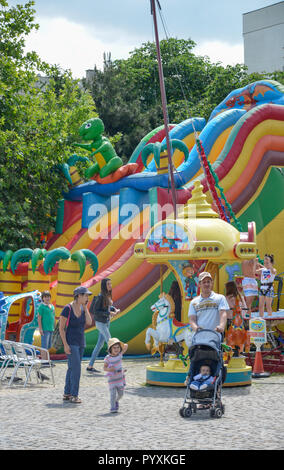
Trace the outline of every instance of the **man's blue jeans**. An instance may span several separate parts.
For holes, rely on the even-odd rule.
[[[75,345],[69,345],[71,352],[72,353],[67,355],[68,365],[66,376],[64,392],[65,395],[71,395],[77,397],[79,392],[79,387],[81,372],[81,362],[83,357],[83,353],[85,348]]]
[[[98,329],[99,333],[98,340],[96,345],[92,353],[91,358],[89,364],[90,367],[92,367],[103,346],[104,342],[108,343],[108,341],[111,337],[109,330],[110,322],[104,323],[96,321],[96,328]]]

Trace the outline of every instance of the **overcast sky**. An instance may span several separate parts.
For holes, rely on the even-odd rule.
[[[27,49],[37,51],[42,59],[52,64],[58,64],[63,68],[71,69],[74,77],[81,78],[85,75],[85,71],[96,66],[101,69],[103,60],[103,52],[110,52],[113,59],[127,58],[130,51],[141,46],[143,42],[154,41],[153,22],[150,12],[150,0],[35,0],[36,19],[40,26],[40,30],[31,34],[26,41]],[[195,53],[208,56],[214,62],[220,61],[225,65],[243,61],[242,14],[257,9],[277,3],[276,1],[264,0],[159,0],[162,10],[162,15],[166,25],[168,34],[173,37],[186,39],[190,38],[197,43]],[[160,20],[159,28],[160,40],[166,37]],[[9,5],[24,4],[25,0],[10,0]]]

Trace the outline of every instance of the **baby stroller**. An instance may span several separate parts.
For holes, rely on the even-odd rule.
[[[190,366],[188,376],[189,378],[186,390],[183,406],[179,411],[181,416],[185,418],[191,417],[192,413],[196,413],[198,409],[205,410],[210,410],[210,417],[221,418],[224,413],[225,408],[221,401],[222,391],[222,384],[225,380],[226,376],[226,369],[223,363],[223,355],[221,341],[221,336],[216,331],[204,329],[199,329],[192,338],[192,344],[189,349]],[[208,365],[211,370],[211,374],[214,378],[213,383],[204,390],[194,390],[190,389],[190,385],[193,380],[193,377],[199,373],[201,365]]]

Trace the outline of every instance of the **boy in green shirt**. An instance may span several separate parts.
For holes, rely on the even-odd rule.
[[[42,302],[39,307],[38,312],[38,321],[39,329],[41,337],[41,347],[45,349],[50,349],[51,347],[52,332],[54,331],[55,325],[55,309],[53,305],[50,301],[51,299],[51,295],[49,291],[44,291],[41,296]],[[44,356],[43,359],[47,359]]]

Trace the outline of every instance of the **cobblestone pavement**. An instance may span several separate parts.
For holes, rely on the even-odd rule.
[[[124,365],[127,369],[126,375],[127,385],[124,396],[120,403],[120,412],[112,415],[109,411],[109,391],[104,373],[92,374],[86,372],[87,361],[83,361],[80,388],[81,405],[77,405],[62,401],[62,397],[66,368],[66,363],[57,361],[54,370],[56,386],[52,386],[46,382],[37,385],[35,379],[25,390],[22,385],[15,385],[10,389],[4,382],[0,387],[1,418],[0,423],[0,449],[36,449],[133,450],[183,450],[226,449],[284,449],[284,375],[274,375],[264,379],[253,379],[252,386],[223,389],[223,402],[226,408],[224,416],[220,420],[210,418],[208,411],[200,411],[189,419],[182,419],[178,410],[182,406],[185,388],[165,388],[146,385],[146,366],[154,363],[149,359],[124,359]],[[103,363],[101,359],[95,365],[103,371]],[[44,370],[47,376],[51,374]]]

